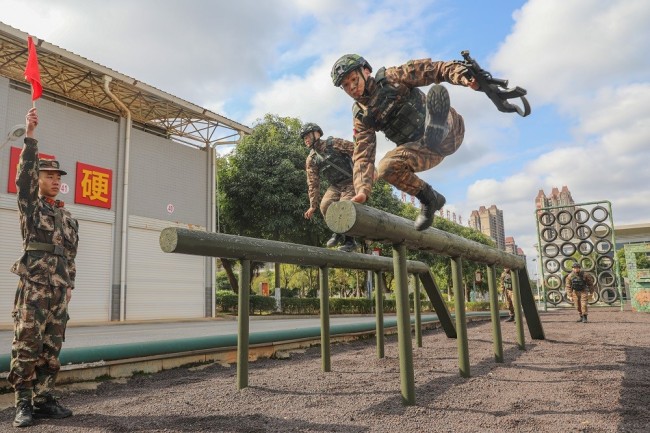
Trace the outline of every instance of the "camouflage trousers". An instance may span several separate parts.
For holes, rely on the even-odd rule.
[[[588,313],[588,302],[590,291],[588,290],[575,291],[571,289],[567,289],[567,298],[572,299],[574,304],[579,312],[580,316],[587,315]]]
[[[14,321],[14,338],[12,344],[10,371],[7,380],[15,389],[17,398],[29,398],[33,393],[35,403],[43,400],[54,388],[57,375],[60,369],[59,355],[65,336],[65,332],[68,319],[65,287],[55,287],[37,283],[21,277],[18,285],[12,314]]]
[[[505,292],[505,296],[507,305],[509,311],[509,315],[514,318],[514,311],[513,294],[512,290],[507,290],[506,288]]]
[[[431,143],[431,134],[428,134],[429,128],[425,128],[425,132],[422,138],[417,141],[403,144],[388,152],[377,165],[377,171],[378,177],[384,179],[398,189],[411,195],[415,195],[423,188],[424,182],[414,173],[425,171],[438,165],[445,157],[454,153],[461,146],[464,136],[465,130],[463,117],[451,107],[446,124],[449,130],[447,135],[439,144]]]
[[[341,200],[348,200],[352,199],[355,195],[355,191],[354,186],[351,179],[347,183],[336,185],[331,185],[324,194],[322,199],[320,203],[320,210],[324,218],[325,217],[327,210],[332,203],[337,202]]]

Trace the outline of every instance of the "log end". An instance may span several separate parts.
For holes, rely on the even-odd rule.
[[[357,218],[355,203],[346,200],[337,202],[331,204],[327,211],[326,218],[325,217],[326,223],[331,230],[336,233],[344,234],[351,230],[355,223]]]
[[[173,227],[169,227],[162,230],[160,234],[159,241],[160,246],[162,251],[168,253],[174,252],[178,244],[178,235],[177,228]]]

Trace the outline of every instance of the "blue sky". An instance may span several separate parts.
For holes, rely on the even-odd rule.
[[[530,258],[535,256],[534,198],[540,188],[549,193],[552,187],[568,186],[577,202],[611,200],[616,226],[650,221],[650,58],[647,47],[650,36],[650,3],[645,0],[502,0],[494,2],[435,0],[372,1],[312,0],[237,1],[115,0],[108,2],[93,0],[5,0],[2,22],[242,123],[252,125],[267,112],[319,123],[326,134],[351,139],[351,99],[330,83],[329,70],[338,56],[351,52],[360,53],[375,67],[398,65],[412,59],[430,57],[435,60],[460,59],[460,50],[469,49],[476,60],[495,75],[527,89],[533,112],[528,118],[498,112],[485,95],[457,86],[449,86],[453,106],[464,116],[467,132],[461,149],[421,176],[446,195],[449,209],[461,215],[465,223],[472,209],[494,204],[504,211],[506,230]],[[379,157],[393,146],[381,137],[377,153]]]

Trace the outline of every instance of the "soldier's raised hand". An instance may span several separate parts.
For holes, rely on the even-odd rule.
[[[30,108],[26,115],[26,136],[32,138],[33,138],[33,134],[38,124],[38,116],[35,108]]]

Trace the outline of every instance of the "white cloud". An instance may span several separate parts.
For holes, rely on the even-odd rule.
[[[528,87],[530,100],[538,104],[552,104],[576,125],[563,142],[548,142],[550,151],[525,164],[502,179],[484,179],[475,181],[468,189],[464,213],[483,205],[494,203],[504,211],[506,229],[531,258],[536,254],[532,246],[536,241],[534,211],[534,199],[539,189],[549,193],[552,187],[568,186],[577,202],[608,200],[612,201],[615,224],[646,222],[650,211],[650,171],[646,168],[650,157],[650,147],[647,142],[650,132],[650,60],[643,53],[650,38],[650,5],[644,1],[629,0],[621,2],[531,0],[515,15],[516,25],[493,58],[492,67],[515,82],[533,83]]]
[[[467,128],[464,145],[437,168],[421,174],[425,180],[449,188],[468,179],[476,179],[450,209],[467,216],[472,209],[493,204],[504,210],[507,231],[530,256],[535,239],[533,213],[534,199],[538,190],[567,185],[577,201],[611,199],[617,224],[645,221],[650,213],[650,149],[650,57],[645,55],[650,37],[650,4],[645,0],[530,0],[515,13],[512,30],[489,61],[478,60],[498,77],[505,77],[527,89],[534,113],[528,118],[499,113],[484,95],[449,85],[453,106],[464,116]],[[332,64],[341,54],[353,52],[364,55],[374,67],[397,65],[413,58],[438,57],[424,49],[426,39],[453,39],[442,0],[394,2],[389,1],[293,0],[227,2],[159,0],[101,2],[97,0],[6,0],[3,5],[3,22],[163,90],[249,125],[268,112],[320,123],[326,134],[351,139],[351,99],[332,85],[328,75]],[[528,138],[541,113],[563,122],[558,131],[534,130],[534,139]],[[379,134],[377,157],[394,147]],[[479,175],[498,165],[504,169],[500,175]],[[451,42],[440,49],[450,51]]]

